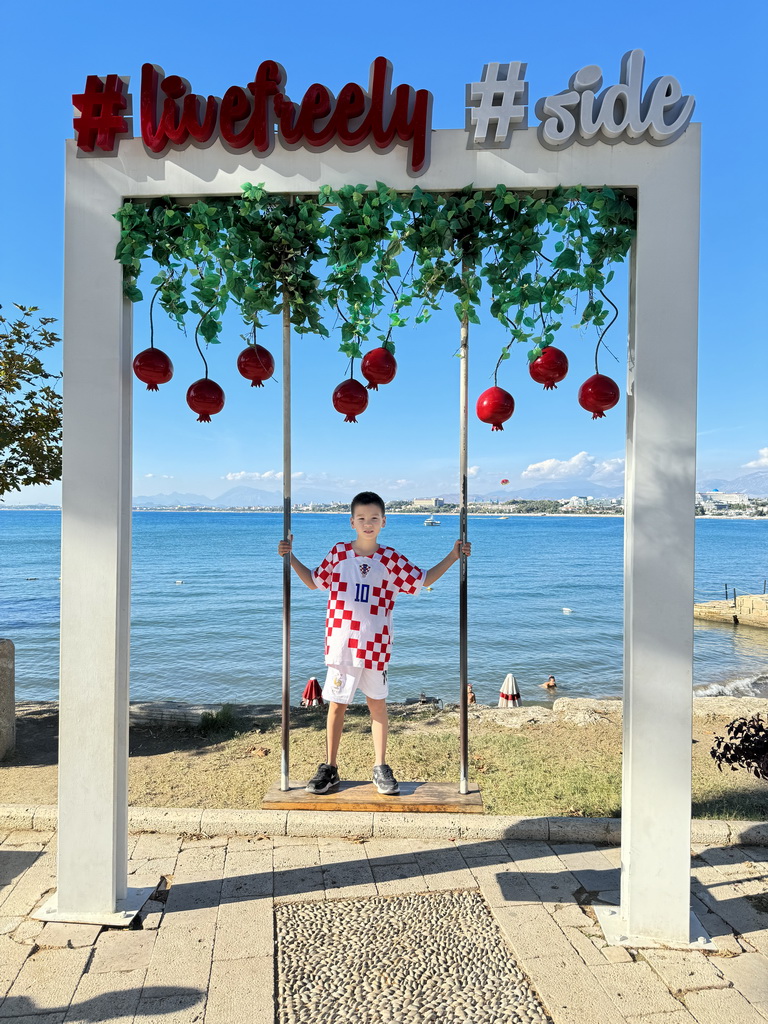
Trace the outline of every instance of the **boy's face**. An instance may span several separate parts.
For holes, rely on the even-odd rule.
[[[360,504],[355,507],[354,512],[350,519],[351,526],[355,530],[358,540],[369,543],[375,541],[381,529],[385,526],[386,519],[377,504]]]

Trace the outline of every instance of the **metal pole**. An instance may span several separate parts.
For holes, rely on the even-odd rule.
[[[291,555],[286,553],[283,562],[283,610],[282,635],[281,783],[280,787],[283,792],[289,791],[290,690]],[[291,537],[291,385],[290,376],[291,368],[290,353],[291,333],[289,300],[284,293],[282,315],[283,355],[282,375],[283,379],[283,538]]]
[[[460,769],[459,794],[468,794],[468,644],[467,558],[461,551],[460,559],[459,629],[460,633]],[[468,402],[468,338],[469,326],[467,312],[462,316],[460,340],[460,538],[462,546],[467,540],[468,474],[467,460]]]

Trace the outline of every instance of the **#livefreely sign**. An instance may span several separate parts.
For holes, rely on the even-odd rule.
[[[368,90],[350,81],[335,95],[326,85],[312,84],[297,104],[286,94],[286,73],[281,65],[272,60],[261,62],[251,83],[229,87],[222,97],[197,95],[186,80],[176,75],[167,76],[157,65],[145,64],[142,69],[140,101],[141,137],[148,151],[159,156],[170,147],[207,144],[217,138],[229,149],[269,153],[279,137],[284,146],[323,149],[334,144],[352,150],[367,146],[384,153],[397,144],[406,147],[408,172],[416,177],[428,168],[431,131],[432,93],[403,84],[392,87],[393,70],[390,61],[378,56],[371,65]],[[632,50],[623,57],[618,83],[603,88],[602,69],[592,64],[572,74],[568,89],[539,99],[535,105],[540,142],[548,148],[561,149],[573,143],[620,142],[667,144],[678,138],[689,124],[694,110],[694,97],[685,95],[675,77],[663,75],[644,87],[644,51]],[[467,148],[509,147],[514,131],[528,127],[528,88],[525,62],[487,63],[479,81],[466,85]],[[77,113],[73,121],[79,151],[115,153],[121,136],[131,137],[129,79],[116,75],[88,76],[84,92],[72,96]]]

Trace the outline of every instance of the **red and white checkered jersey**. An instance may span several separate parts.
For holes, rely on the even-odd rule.
[[[391,547],[380,547],[370,556],[356,556],[352,543],[340,542],[334,546],[312,576],[317,587],[329,591],[326,621],[325,661],[327,665],[364,667],[383,671],[389,661],[392,636],[391,617],[397,593],[419,594],[426,574]]]

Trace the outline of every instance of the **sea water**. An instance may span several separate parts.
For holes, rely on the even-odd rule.
[[[145,511],[133,513],[131,698],[279,703],[281,690],[282,564],[275,551],[283,530],[281,513],[176,512]],[[503,676],[513,671],[525,700],[547,699],[538,687],[551,673],[557,677],[560,696],[619,697],[622,686],[623,519],[619,517],[483,517],[469,519],[473,553],[469,562],[469,676],[480,703],[496,703]],[[0,511],[0,635],[16,643],[18,700],[57,698],[60,514],[54,511]],[[390,673],[390,699],[403,700],[424,694],[447,701],[457,701],[459,676],[458,567],[454,565],[433,587],[416,598],[400,596],[394,612],[395,638]],[[726,584],[740,593],[762,593],[767,570],[768,520],[696,520],[696,600],[724,598]],[[697,621],[694,628],[694,687],[699,693],[768,696],[768,630]],[[292,700],[297,703],[308,676],[323,677],[324,593],[307,589],[294,576],[292,588]],[[427,568],[449,553],[458,534],[458,518],[436,512],[440,526],[424,527],[424,515],[390,515],[380,540]],[[347,515],[304,513],[292,517],[296,557],[314,568],[337,540],[353,539]]]

